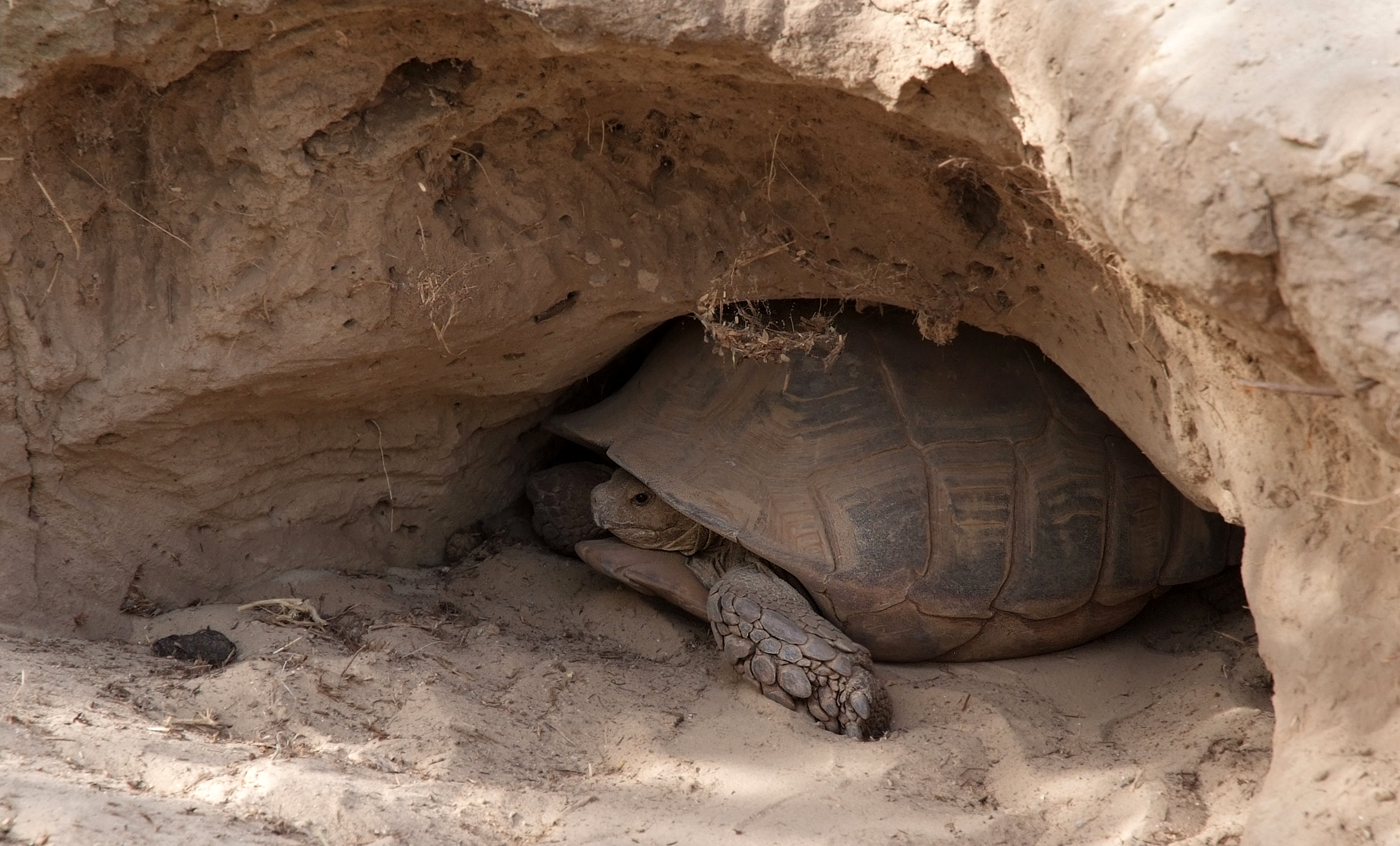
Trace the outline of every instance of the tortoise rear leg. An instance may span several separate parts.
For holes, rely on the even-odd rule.
[[[859,738],[878,738],[888,731],[891,711],[888,695],[873,674],[870,653],[821,616],[799,592],[764,565],[750,564],[729,569],[710,589],[707,608],[714,636],[729,661],[770,699],[794,710],[803,707],[829,731]]]
[[[593,488],[611,479],[613,468],[591,462],[572,462],[536,472],[527,478],[525,492],[533,508],[532,525],[537,535],[554,551],[566,555],[572,552],[576,542],[605,537],[607,532],[596,525],[590,500]]]

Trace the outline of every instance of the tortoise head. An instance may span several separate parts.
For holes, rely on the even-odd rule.
[[[687,517],[665,502],[652,490],[625,470],[618,469],[609,480],[594,488],[590,497],[596,523],[626,543],[641,548],[671,551],[692,555],[712,545],[717,539],[714,533]]]

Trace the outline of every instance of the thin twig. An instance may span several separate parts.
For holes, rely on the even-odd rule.
[[[490,177],[486,168],[480,158],[468,151],[453,147],[452,150],[467,156],[481,169],[483,176],[494,193],[499,193]],[[588,140],[585,145],[588,146]],[[591,124],[589,128],[591,130]]]
[[[557,733],[567,742],[572,746],[577,746],[574,740],[566,733],[552,722],[548,720],[544,720],[544,725],[552,729]]]
[[[1371,506],[1384,503],[1400,495],[1400,487],[1390,493],[1373,499],[1355,499],[1337,496],[1323,492],[1313,492],[1313,495],[1339,503],[1357,506]],[[1368,537],[1373,542],[1381,531],[1400,531],[1390,524],[1400,515],[1400,509],[1393,509],[1383,518],[1375,523],[1375,527]]]
[[[782,132],[775,133],[771,146],[768,172],[765,180],[767,184],[765,200],[771,204],[772,187],[776,179],[776,148]]]
[[[46,187],[35,172],[31,168],[30,172],[32,177],[40,189],[52,209],[64,226],[73,242],[77,251],[76,258],[81,260],[81,245],[72,227],[66,218],[58,208],[54,200]]]
[[[468,681],[475,681],[475,677],[470,674],[459,669],[445,658],[435,655],[429,655],[428,657],[434,660],[450,672]]]
[[[1235,379],[1234,384],[1239,387],[1285,392],[1328,397],[1342,397],[1346,396],[1345,392],[1335,387],[1305,385],[1275,382],[1246,380]]]
[[[378,444],[381,461],[381,466],[386,482],[386,486],[388,490],[390,519],[389,529],[391,534],[395,531],[394,518],[394,496],[391,481],[387,469],[387,464],[383,444],[382,430],[376,420],[370,419],[368,422],[375,426],[378,433]]]
[[[190,718],[166,717],[165,726],[180,727],[207,728],[219,730],[228,727],[221,723],[216,715],[210,709],[206,709],[204,713],[196,717]]]
[[[411,657],[425,650],[434,646],[441,645],[442,641],[436,640],[430,640],[429,642],[418,648],[406,653],[404,657]]]
[[[127,210],[157,230],[179,242],[193,252],[194,248],[189,242],[160,225],[132,207],[113,191],[100,182],[92,173],[75,162],[72,163],[85,173],[91,181],[105,192],[114,200]]]
[[[275,655],[280,653],[296,643],[302,640],[305,636],[298,636],[298,637],[273,651],[271,654]]]
[[[39,302],[35,307],[36,310],[41,307],[47,299],[56,281],[58,273],[63,261],[63,253],[58,253],[54,262],[54,268],[50,282]]]
[[[326,625],[326,620],[320,616],[316,608],[307,601],[294,597],[284,597],[256,601],[238,606],[237,611],[244,611],[262,608],[280,608],[283,613],[278,617],[290,620],[295,614],[305,614],[315,625]]]
[[[368,645],[362,645],[352,656],[350,660],[340,674],[340,678],[344,678],[353,664],[358,655],[366,649]]]
[[[1314,492],[1314,495],[1337,502],[1350,505],[1361,506],[1369,506],[1383,503],[1394,498],[1400,494],[1400,489],[1397,489],[1387,494],[1373,499],[1356,499],[1338,496],[1323,492]]]
[[[727,276],[732,277],[740,270],[754,263],[778,253],[787,251],[791,245],[784,243],[773,247],[761,253],[748,257],[735,260],[728,270],[711,280],[712,284],[718,283]]]
[[[833,236],[830,224],[821,201],[802,181],[795,176],[785,163],[779,160],[778,163],[794,182],[806,192],[811,197],[818,208],[819,212],[823,218],[823,223],[829,239]]]

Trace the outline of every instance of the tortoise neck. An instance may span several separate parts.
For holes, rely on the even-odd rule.
[[[662,548],[687,555],[694,555],[717,544],[721,539],[717,534],[697,523],[691,521],[687,527],[673,538],[668,540]]]

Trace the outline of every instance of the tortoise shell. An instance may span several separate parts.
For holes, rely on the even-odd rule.
[[[831,365],[798,353],[782,364],[737,359],[709,345],[698,322],[685,320],[670,330],[628,384],[598,405],[554,420],[551,429],[598,448],[678,510],[759,555],[800,582],[823,613],[880,660],[979,660],[1036,654],[1079,644],[1125,623],[1163,586],[1194,581],[1223,569],[1225,524],[1186,501],[1073,381],[1029,342],[964,326],[955,342],[944,347],[923,340],[907,314],[840,314],[836,326],[846,337],[844,349]]]

